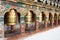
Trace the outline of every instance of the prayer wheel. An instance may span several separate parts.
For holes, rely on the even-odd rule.
[[[15,24],[16,26],[18,22],[18,15],[16,9],[12,8],[14,9],[10,9],[9,12],[8,11],[6,15],[5,16],[6,21],[5,19],[6,23],[6,25],[9,26],[11,26],[11,31],[13,32]]]

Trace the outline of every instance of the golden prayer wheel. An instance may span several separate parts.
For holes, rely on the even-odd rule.
[[[25,17],[26,29],[27,30],[31,27],[27,25],[31,25],[32,21],[32,14],[29,10],[28,14],[25,15]]]
[[[8,12],[10,13],[7,13],[6,20],[7,18],[6,24],[10,26],[11,25],[16,25],[18,20],[18,16],[16,11],[14,10],[16,9],[12,9]]]
[[[18,17],[17,10],[13,8],[14,9],[10,9],[10,11],[5,14],[4,17],[4,21],[7,26],[11,26],[11,32],[15,31],[14,30],[14,26],[17,25],[18,21]]]
[[[27,12],[29,13],[25,15],[25,21],[26,25],[25,30],[28,31],[35,30],[36,26],[35,28],[36,24],[36,16],[33,11],[31,11],[31,10]]]
[[[27,14],[25,20],[27,24],[31,24],[32,20],[32,16],[31,12],[27,12],[29,13]]]

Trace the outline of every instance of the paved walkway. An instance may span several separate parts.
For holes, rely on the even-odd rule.
[[[56,29],[57,31],[55,33],[57,33],[60,30],[57,30],[58,28],[60,28],[60,27],[54,27],[54,28],[51,28],[49,27],[49,28],[45,28],[41,30],[35,31],[33,32],[17,35],[12,37],[8,37],[8,39],[7,40],[31,40],[32,37],[32,40],[34,40],[38,38],[39,39],[39,36],[42,37],[40,35],[43,34],[45,32],[45,36],[44,37],[47,36],[46,34],[47,34],[51,36],[48,36],[48,37],[52,37],[52,34],[48,34],[48,33],[50,33],[50,30],[53,30],[52,32],[53,32],[54,35],[54,30]],[[46,32],[48,32],[46,33]],[[34,39],[34,38],[36,38]],[[48,31],[47,31],[48,30]],[[36,36],[35,35],[36,35]],[[35,37],[34,36],[35,36]],[[54,37],[54,36],[53,37]],[[37,38],[36,37],[37,37]],[[47,37],[46,37],[47,38]],[[44,39],[44,38],[43,39]]]
[[[28,37],[23,40],[60,40],[60,27],[58,27],[44,32],[38,33],[34,35]]]

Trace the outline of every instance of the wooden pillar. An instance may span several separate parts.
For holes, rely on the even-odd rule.
[[[25,33],[25,24],[20,24],[20,31],[21,33]]]
[[[47,27],[47,22],[46,18],[48,17],[45,17],[44,20],[44,25],[46,29]]]
[[[54,19],[53,14],[50,20],[51,23],[50,23],[53,29],[53,20],[54,22],[53,17]]]
[[[53,29],[53,19],[51,19],[51,25]]]
[[[58,26],[58,17],[57,15],[56,22],[56,26]]]
[[[39,29],[39,23],[40,22],[36,21],[36,31],[40,30]]]
[[[47,21],[44,21],[44,25],[46,29],[47,27]]]

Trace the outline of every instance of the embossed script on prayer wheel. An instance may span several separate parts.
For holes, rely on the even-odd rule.
[[[7,19],[7,23],[5,24],[10,25],[16,25],[18,20],[18,16],[16,11],[13,9],[11,9],[8,13],[6,17]]]

